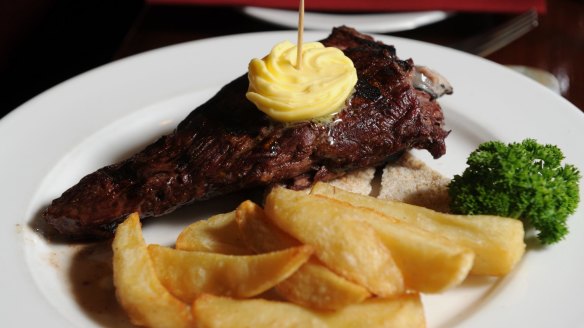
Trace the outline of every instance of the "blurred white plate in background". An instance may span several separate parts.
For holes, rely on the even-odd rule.
[[[349,26],[363,32],[385,33],[409,30],[443,20],[448,17],[451,13],[441,11],[402,12],[386,13],[336,13],[310,12],[306,11],[305,16],[304,29],[319,30],[329,30],[333,27],[343,25]],[[297,28],[298,24],[298,11],[294,10],[290,10],[256,7],[244,7],[243,12],[248,15],[258,19],[278,25],[291,28]]]

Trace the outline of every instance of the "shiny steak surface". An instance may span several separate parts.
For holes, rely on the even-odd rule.
[[[439,105],[430,95],[413,87],[412,80],[415,70],[412,60],[397,59],[394,47],[380,43],[347,27],[334,28],[331,35],[322,41],[325,45],[341,48],[353,61],[358,73],[358,81],[354,93],[343,110],[328,121],[320,121],[285,124],[273,122],[244,97],[248,87],[247,75],[243,75],[225,86],[212,98],[189,114],[171,134],[162,137],[140,152],[121,162],[104,167],[86,176],[52,202],[43,215],[45,220],[61,234],[74,239],[90,239],[111,237],[116,227],[128,214],[137,211],[142,218],[166,214],[183,205],[247,188],[283,182],[293,188],[302,188],[317,180],[329,180],[354,169],[382,164],[411,148],[427,149],[436,159],[445,153],[444,139],[449,133],[443,129],[443,114]]]

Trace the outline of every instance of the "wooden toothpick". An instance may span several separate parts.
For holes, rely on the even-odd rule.
[[[296,67],[299,71],[302,67],[302,47],[303,41],[304,19],[304,0],[300,0],[299,9],[298,30],[297,51],[297,58]]]

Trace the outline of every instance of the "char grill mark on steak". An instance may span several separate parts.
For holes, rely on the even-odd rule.
[[[171,134],[164,136],[127,160],[108,166],[88,175],[52,202],[44,213],[45,220],[62,234],[75,239],[111,237],[118,223],[132,212],[138,211],[141,217],[159,216],[172,211],[182,205],[246,188],[285,182],[297,187],[304,187],[316,180],[327,180],[341,175],[349,170],[381,164],[410,148],[427,149],[436,159],[445,153],[444,139],[448,133],[442,129],[443,115],[439,105],[426,94],[412,88],[413,61],[398,60],[394,47],[375,42],[372,38],[347,27],[335,28],[323,44],[341,48],[356,66],[359,81],[346,107],[330,123],[302,122],[289,125],[273,122],[244,97],[248,86],[247,75],[243,75],[225,86],[215,96],[188,115]]]

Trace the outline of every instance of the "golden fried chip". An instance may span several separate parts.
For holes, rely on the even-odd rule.
[[[408,289],[426,293],[438,293],[462,283],[469,273],[473,265],[474,259],[474,252],[468,248],[464,247],[445,239],[438,235],[420,229],[398,220],[384,217],[376,212],[361,208],[356,208],[357,211],[363,211],[361,218],[372,226],[384,244],[390,249],[395,260],[403,275],[405,284]]]
[[[194,318],[201,327],[211,328],[236,327],[326,327],[345,328],[368,327],[417,328],[425,327],[425,320],[423,308],[418,294],[407,294],[389,299],[371,299],[358,304],[350,305],[339,311],[319,311],[288,303],[256,299],[238,300],[210,295],[203,295],[196,299],[192,307]]]
[[[460,283],[465,279],[473,265],[474,253],[469,249],[451,242],[437,235],[428,232],[393,218],[388,218],[379,213],[366,208],[356,207],[348,203],[318,195],[312,195],[305,198],[311,198],[312,206],[318,205],[322,208],[333,208],[347,216],[353,218],[360,223],[365,223],[374,229],[377,236],[390,251],[403,277],[405,285],[408,289],[428,293],[442,291]],[[309,206],[309,201],[303,200],[296,200],[297,204]]]
[[[204,252],[184,251],[156,245],[149,245],[148,250],[153,262],[156,273],[161,282],[173,295],[186,302],[192,302],[199,294],[208,293],[243,298],[257,295],[273,287],[290,276],[303,264],[309,259],[313,252],[312,247],[304,245],[276,252],[254,255],[235,256]]]
[[[324,183],[318,183],[313,186],[311,193],[325,196],[350,203],[355,206],[369,208],[389,216],[406,222],[428,231],[439,235],[453,242],[472,249],[476,255],[471,274],[484,275],[503,275],[509,273],[523,256],[525,249],[523,225],[520,220],[486,215],[474,215],[470,216],[446,214],[421,207],[395,201],[383,200],[348,192]]]
[[[221,214],[213,216],[206,220],[201,220],[193,223],[187,227],[181,232],[176,241],[176,248],[182,250],[208,252],[230,255],[249,255],[254,253],[246,247],[240,237],[237,225],[235,221],[235,211],[227,213]]]
[[[297,304],[316,309],[325,310],[336,310],[341,309],[349,305],[359,303],[371,296],[370,292],[365,288],[355,283],[349,281],[333,272],[316,259],[313,258],[298,269],[295,273],[275,287],[277,291],[281,296],[290,301]]]
[[[347,212],[345,208],[325,205],[321,198],[282,188],[274,188],[266,198],[265,213],[270,220],[280,228],[305,244],[314,246],[316,257],[334,272],[366,288],[376,295],[387,297],[401,294],[404,290],[403,278],[389,251],[383,244],[371,226],[354,216],[355,212]]]
[[[235,219],[240,237],[243,241],[245,245],[253,250],[257,253],[262,253],[275,251],[301,245],[299,241],[280,229],[268,220],[265,216],[264,210],[258,205],[248,200],[239,205],[235,212]]]
[[[254,299],[238,300],[206,294],[199,297],[195,300],[192,306],[193,316],[200,327],[209,328],[227,328],[238,327],[261,328],[270,328],[274,327],[283,328],[328,328],[329,326],[324,322],[312,311],[306,308],[289,303],[270,301],[262,299]]]
[[[424,310],[422,302],[419,294],[405,294],[394,298],[389,299],[377,298],[369,299],[359,304],[351,305],[339,311],[331,312],[328,314],[321,315],[322,320],[326,322],[329,327],[347,328],[370,327],[409,328],[422,328],[426,326]]]
[[[191,313],[190,306],[182,302],[169,293],[157,278],[142,235],[141,226],[138,214],[134,212],[123,223],[118,226],[113,243],[113,276],[116,289],[116,295],[120,303],[134,324],[152,327],[191,327],[193,323]]]
[[[304,264],[292,276],[275,286],[276,290],[285,298],[294,303],[317,309],[336,310],[351,304],[360,302],[370,296],[369,292],[364,288],[341,277],[330,270],[319,261],[313,258]],[[286,248],[300,243],[268,221],[262,208],[250,201],[246,201],[239,206],[236,211],[237,222],[242,234],[242,238],[249,247],[259,252],[268,252]]]

